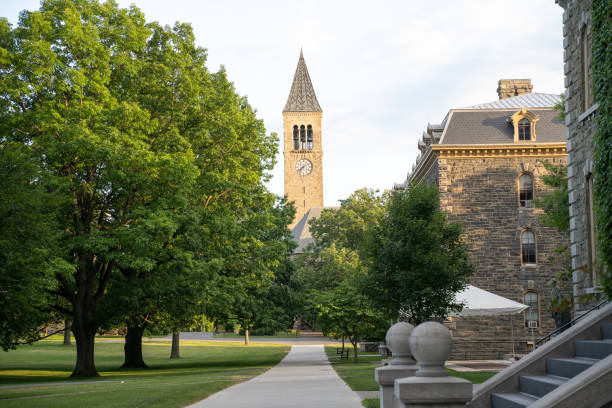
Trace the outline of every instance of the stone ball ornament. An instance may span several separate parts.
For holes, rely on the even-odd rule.
[[[414,326],[405,322],[399,322],[390,327],[386,335],[386,343],[391,352],[392,352],[393,358],[390,363],[392,365],[412,365],[416,362],[412,357],[409,341],[411,334],[414,330]]]
[[[419,369],[416,373],[416,377],[444,377],[449,375],[444,368],[445,362],[451,354],[452,343],[450,331],[442,324],[435,322],[426,322],[419,325],[413,330],[409,340],[410,347],[412,354],[418,363]]]

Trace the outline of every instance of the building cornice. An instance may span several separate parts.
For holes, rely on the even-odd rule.
[[[423,156],[412,173],[410,175],[407,180],[410,182],[414,182],[419,183],[424,175],[426,174],[433,165],[438,154],[432,151],[432,145],[429,145]]]
[[[441,158],[475,158],[498,157],[535,157],[539,156],[543,157],[558,156],[567,156],[566,142],[542,143],[525,143],[519,142],[514,144],[489,144],[467,145],[432,145],[431,149],[438,154],[435,155]]]

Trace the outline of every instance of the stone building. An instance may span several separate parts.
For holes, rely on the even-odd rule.
[[[596,129],[595,115],[598,105],[593,97],[591,63],[591,0],[556,0],[564,10],[563,19],[564,70],[565,76],[565,118],[568,156],[567,161],[570,214],[570,247],[573,275],[575,307],[577,312],[586,309],[593,300],[588,297],[602,291],[600,284],[600,273],[597,263],[597,251],[593,207],[593,174],[594,136]]]
[[[554,330],[555,325],[548,307],[551,279],[564,270],[562,264],[550,262],[555,256],[555,249],[567,240],[554,229],[541,226],[536,217],[541,210],[534,208],[534,199],[547,190],[540,179],[547,172],[543,166],[543,161],[564,165],[566,158],[565,128],[552,108],[560,99],[559,95],[532,93],[531,80],[499,80],[497,101],[450,110],[441,124],[429,124],[419,143],[420,154],[407,182],[432,183],[439,187],[441,208],[448,214],[449,219],[463,225],[465,239],[471,246],[471,257],[477,267],[477,272],[471,279],[471,284],[499,295],[529,305],[529,309],[521,315],[490,318],[455,318],[448,324],[454,336],[453,358],[500,358],[513,351],[523,353],[532,341]]]
[[[288,99],[283,110],[284,136],[284,190],[288,200],[294,202],[296,209],[296,217],[290,226],[291,230],[306,215],[311,207],[323,207],[322,130],[322,111],[315,94],[302,52],[301,52]]]

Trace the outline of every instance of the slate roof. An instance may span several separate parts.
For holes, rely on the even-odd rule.
[[[505,109],[534,108],[550,108],[561,101],[560,96],[555,94],[537,93],[529,93],[521,95],[485,103],[465,107],[460,109]]]
[[[321,112],[322,110],[316,97],[303,55],[301,50],[298,63],[291,88],[290,93],[285,106],[282,112]]]
[[[441,145],[454,144],[514,144],[514,129],[512,123],[509,119],[518,110],[495,110],[476,110],[466,111],[462,110],[452,111],[447,124],[445,132],[440,142]],[[565,142],[565,126],[558,118],[558,112],[548,109],[549,110],[528,109],[540,118],[535,122],[536,143]]]
[[[321,213],[324,209],[336,209],[339,207],[311,207],[302,218],[294,227],[292,231],[294,239],[298,244],[298,247],[294,250],[294,254],[299,254],[303,253],[308,244],[309,244],[315,241],[310,232],[309,220],[320,217]]]

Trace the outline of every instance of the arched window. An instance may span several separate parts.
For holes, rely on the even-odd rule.
[[[521,235],[521,244],[522,264],[536,264],[536,255],[535,234],[529,230],[524,230]]]
[[[312,150],[313,148],[313,130],[311,125],[308,125],[307,128],[307,146],[309,150]]]
[[[534,328],[539,328],[539,308],[538,293],[533,291],[529,291],[524,294],[524,304],[529,306],[525,311],[525,327]]]
[[[304,150],[306,149],[306,132],[305,127],[306,126],[302,125],[300,127],[300,137],[301,149]]]
[[[531,175],[527,173],[525,173],[520,176],[519,181],[519,198],[520,206],[529,206],[533,199],[533,179]]]
[[[518,126],[518,139],[522,141],[526,141],[531,140],[531,124],[529,120],[525,118],[524,118],[519,121]]]
[[[294,125],[293,130],[293,146],[294,150],[298,150],[299,148],[299,141],[298,126],[296,125]]]

